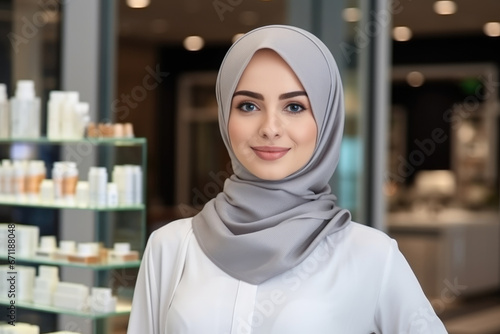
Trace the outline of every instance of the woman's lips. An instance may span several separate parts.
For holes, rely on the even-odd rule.
[[[254,146],[256,147],[252,147],[256,155],[260,158],[264,160],[273,161],[271,160],[276,160],[284,156],[289,150],[289,148],[280,147],[272,146]]]

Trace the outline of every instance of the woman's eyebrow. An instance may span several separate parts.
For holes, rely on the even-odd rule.
[[[263,95],[259,93],[254,92],[245,90],[240,90],[242,91],[236,91],[233,95],[233,97],[239,95],[247,96],[258,99],[263,101],[264,99]],[[290,92],[284,93],[279,96],[279,100],[283,100],[291,98],[298,96],[307,96],[307,93],[304,91],[294,91]]]
[[[262,94],[250,91],[244,90],[240,90],[242,91],[236,91],[233,95],[233,97],[239,95],[248,96],[253,98],[258,99],[263,101],[264,100],[264,96]]]
[[[279,96],[279,99],[282,100],[288,99],[291,98],[298,96],[307,96],[307,93],[304,91],[294,91],[292,92],[284,93]]]

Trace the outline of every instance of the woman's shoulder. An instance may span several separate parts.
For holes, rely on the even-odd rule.
[[[363,240],[365,242],[371,242],[380,244],[381,243],[383,244],[390,243],[392,239],[387,233],[383,231],[370,226],[364,225],[360,223],[355,222],[351,222],[351,230],[350,228],[351,237]]]
[[[335,239],[329,241],[340,246],[351,254],[357,254],[366,257],[378,256],[385,258],[393,251],[396,246],[395,240],[393,239],[383,231],[355,222],[351,222],[338,236],[332,235]]]
[[[164,247],[177,246],[185,240],[192,232],[192,217],[186,218],[177,220],[170,222],[155,230],[151,234],[148,242],[152,248],[156,248],[160,246]]]

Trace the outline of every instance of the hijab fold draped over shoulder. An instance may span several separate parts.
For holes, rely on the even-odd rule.
[[[234,174],[225,181],[223,192],[206,204],[201,212],[193,218],[193,229],[197,240],[205,254],[219,267],[231,276],[252,284],[259,284],[294,267],[304,260],[325,237],[346,227],[351,220],[350,212],[337,206],[328,182],[338,164],[344,123],[344,105],[341,79],[336,63],[327,47],[316,37],[307,31],[290,26],[273,25],[258,28],[246,34],[233,44],[224,58],[217,78],[216,95],[218,103],[220,131],[231,160]],[[251,174],[236,158],[232,150],[228,133],[228,124],[233,94],[244,70],[255,52],[265,48],[273,50],[283,58],[296,74],[307,93],[318,129],[318,136],[315,150],[311,159],[303,168],[282,180],[272,181],[262,180]]]

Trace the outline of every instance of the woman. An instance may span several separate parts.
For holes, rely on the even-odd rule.
[[[338,162],[344,118],[343,92],[337,67],[331,54],[323,43],[310,33],[291,26],[266,26],[251,31],[234,43],[221,65],[216,86],[221,134],[230,156],[234,173],[225,183],[223,191],[194,217],[173,222],[152,233],[145,251],[136,286],[128,333],[266,333],[286,334],[301,333],[446,333],[395,242],[380,231],[352,222],[349,212],[336,206],[328,182]]]

